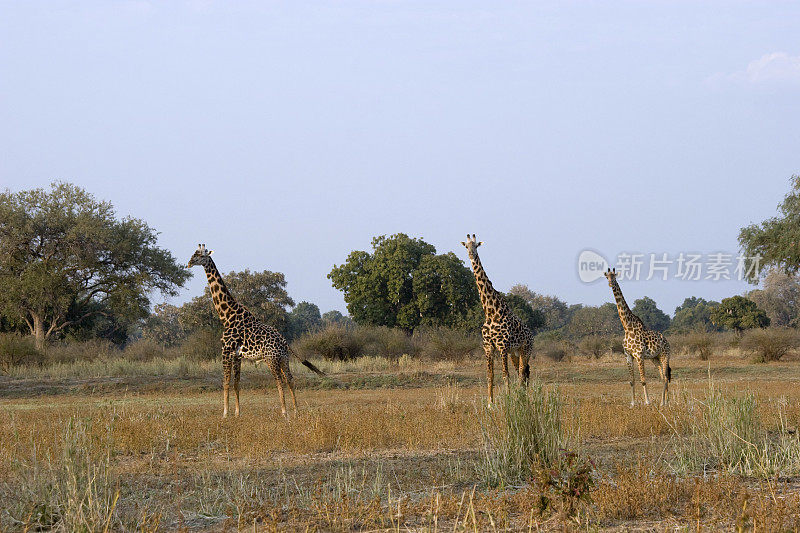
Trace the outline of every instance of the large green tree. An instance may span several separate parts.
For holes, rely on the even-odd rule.
[[[322,319],[319,308],[316,304],[304,301],[300,301],[289,314],[288,331],[288,339],[293,340],[310,331],[314,331],[322,326]]]
[[[748,259],[746,273],[750,282],[757,283],[762,273],[767,272],[762,267],[773,267],[791,275],[797,273],[800,268],[800,175],[793,175],[791,179],[791,189],[782,202],[778,207],[779,215],[768,219],[759,224],[752,224],[740,230],[739,239],[743,254]],[[759,258],[760,272],[753,267],[755,257]]]
[[[513,313],[534,333],[545,327],[546,321],[545,314],[540,310],[532,307],[525,298],[513,293],[509,293],[502,296]]]
[[[335,265],[328,276],[335,288],[343,291],[349,314],[359,324],[376,325],[401,328],[410,331],[421,325],[470,326],[476,321],[474,316],[478,295],[471,271],[452,253],[437,255],[434,246],[420,239],[415,239],[401,233],[396,235],[375,237],[372,242],[373,253],[362,251],[352,251],[343,265]]]
[[[751,300],[745,297],[739,295],[723,299],[719,305],[713,308],[710,316],[713,323],[718,326],[732,330],[739,334],[746,329],[769,327],[770,320],[764,311],[758,308],[757,304]]]
[[[666,330],[670,325],[671,318],[664,312],[658,308],[656,302],[651,298],[645,296],[634,301],[632,312],[641,319],[645,327],[652,330],[662,332]]]
[[[133,321],[147,316],[152,292],[159,291],[164,295],[175,295],[191,274],[176,262],[171,253],[157,246],[157,233],[142,220],[129,217],[119,219],[110,203],[96,200],[91,194],[73,184],[56,182],[47,190],[40,188],[14,193],[6,189],[0,197],[0,312],[13,320],[23,322],[34,336],[38,347],[42,349],[48,339],[70,327],[81,324],[97,316],[120,317]]]
[[[683,303],[675,309],[675,313],[670,326],[670,331],[677,333],[686,333],[694,331],[710,331],[722,329],[713,324],[710,317],[712,309],[720,304],[715,301],[708,301],[699,297],[685,298]]]

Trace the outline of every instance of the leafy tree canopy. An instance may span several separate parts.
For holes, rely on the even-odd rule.
[[[91,194],[73,184],[58,182],[51,185],[50,190],[36,189],[14,193],[7,190],[0,195],[0,290],[0,312],[13,321],[24,323],[36,339],[38,348],[42,348],[47,339],[97,316],[111,316],[131,322],[148,315],[151,292],[158,291],[165,295],[174,295],[190,276],[189,272],[177,263],[170,252],[157,247],[157,233],[141,220],[129,217],[118,220],[111,203],[97,201]]]
[[[288,336],[290,340],[296,339],[307,332],[317,330],[322,324],[322,320],[319,307],[315,304],[303,301],[296,305],[294,309],[289,314],[289,332]]]
[[[351,252],[344,264],[333,267],[328,276],[335,288],[343,291],[349,314],[357,323],[401,328],[410,331],[421,325],[430,325],[458,327],[475,323],[474,310],[478,295],[471,271],[452,253],[437,255],[434,247],[421,239],[415,239],[400,233],[389,237],[383,236],[375,237],[372,242],[373,252],[359,251]]]
[[[535,333],[545,326],[546,321],[544,313],[540,309],[535,309],[521,296],[511,293],[503,295],[508,306],[514,313],[531,331]]]
[[[764,311],[758,308],[757,304],[753,301],[745,297],[737,295],[732,297],[723,299],[720,305],[713,308],[710,318],[715,325],[741,333],[744,329],[761,328],[769,326],[770,320]]]
[[[763,282],[763,289],[757,289],[750,292],[747,296],[756,303],[758,307],[764,310],[770,319],[772,325],[785,327],[789,326],[796,327],[800,326],[800,280],[794,275],[789,275],[777,269],[773,269],[768,272]]]
[[[656,301],[646,296],[645,297],[635,300],[632,312],[641,319],[646,328],[661,332],[665,331],[670,325],[671,320],[669,316],[657,307]]]
[[[582,306],[576,305],[571,307],[571,317],[566,329],[570,336],[574,338],[581,338],[587,336],[595,336],[618,335],[624,333],[615,304],[608,302],[598,307],[590,306]]]
[[[669,329],[674,332],[681,333],[685,333],[693,331],[710,331],[722,329],[712,323],[710,315],[713,308],[719,305],[719,302],[706,300],[698,297],[685,298],[684,303],[677,307]]]
[[[516,284],[509,290],[509,294],[515,295],[524,299],[534,311],[542,312],[545,322],[542,329],[551,330],[562,328],[568,323],[570,316],[569,307],[565,302],[554,296],[545,295],[537,293],[531,290],[525,284]]]
[[[752,224],[742,229],[739,235],[739,241],[744,257],[753,257],[760,256],[760,267],[772,267],[781,270],[790,275],[797,273],[800,268],[800,175],[793,175],[791,179],[792,188],[778,207],[779,215],[766,220],[759,224]],[[750,282],[757,283],[760,278],[760,273],[748,268]],[[752,261],[748,261],[748,267],[752,266]]]

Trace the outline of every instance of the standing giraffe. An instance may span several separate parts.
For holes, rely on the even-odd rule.
[[[507,386],[509,381],[507,362],[507,357],[512,357],[512,363],[518,366],[519,376],[526,385],[530,374],[529,360],[533,347],[533,334],[510,309],[503,298],[493,287],[481,264],[477,251],[482,242],[476,241],[476,236],[467,234],[467,241],[462,243],[467,249],[472,266],[485,316],[485,321],[482,327],[482,337],[487,366],[489,403],[493,403],[493,390],[494,364],[493,353],[495,349],[500,353],[504,380]],[[517,358],[512,354],[517,351]]]
[[[625,332],[623,346],[630,375],[630,381],[632,397],[631,406],[635,406],[635,396],[633,358],[637,362],[646,405],[649,403],[645,380],[644,359],[650,359],[659,369],[664,384],[661,401],[661,406],[666,405],[668,398],[668,385],[671,380],[671,369],[669,364],[670,352],[669,344],[663,335],[659,332],[645,328],[641,320],[631,311],[626,302],[616,279],[617,274],[615,269],[608,269],[605,274],[614,295],[620,319]]]
[[[234,380],[235,404],[235,416],[239,416],[239,386],[241,362],[242,357],[253,360],[257,363],[266,362],[275,377],[280,398],[282,415],[287,416],[284,394],[284,385],[289,387],[295,412],[297,408],[293,379],[289,365],[289,353],[300,359],[291,349],[285,339],[272,327],[261,322],[248,310],[236,301],[229,292],[215,264],[211,258],[213,251],[206,249],[204,244],[200,244],[187,264],[189,268],[196,265],[202,266],[206,273],[214,305],[224,326],[222,338],[223,380],[223,395],[224,403],[223,418],[227,417],[229,401],[229,388],[232,371]],[[320,370],[307,360],[301,360],[301,363],[319,375],[325,375]]]

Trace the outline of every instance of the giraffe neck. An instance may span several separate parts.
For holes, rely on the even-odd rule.
[[[207,278],[214,305],[224,326],[228,327],[231,314],[239,305],[228,290],[219,271],[213,261],[209,257],[209,263],[204,268]]]
[[[639,320],[633,313],[626,302],[616,279],[614,279],[612,283],[612,291],[615,297],[618,313],[624,329],[627,331],[629,327]]]
[[[472,267],[476,282],[478,288],[482,306],[486,315],[487,319],[494,318],[503,307],[503,301],[493,286],[481,264],[478,254],[476,253],[470,256]]]

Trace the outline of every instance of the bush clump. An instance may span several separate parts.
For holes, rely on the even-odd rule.
[[[768,362],[780,360],[786,353],[800,345],[800,334],[797,330],[789,328],[767,328],[765,329],[756,329],[748,330],[742,337],[740,344],[741,349],[751,354],[755,362]]]
[[[14,333],[7,333],[5,334],[0,334],[0,368],[5,372],[9,372],[12,367],[25,365],[26,366],[41,365],[44,361],[44,355],[36,349],[33,337],[29,336],[24,336]]]

